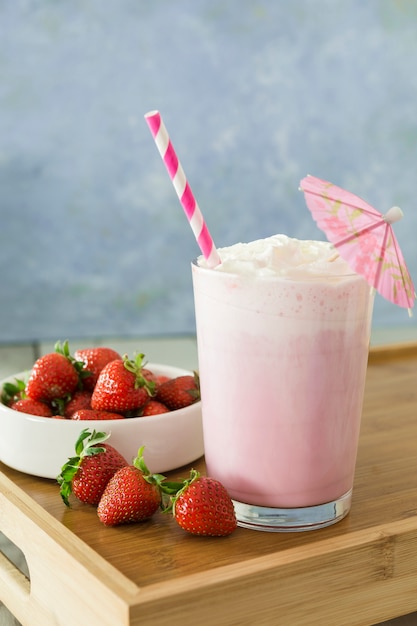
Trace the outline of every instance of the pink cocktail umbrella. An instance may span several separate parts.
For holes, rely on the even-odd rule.
[[[402,307],[407,308],[410,314],[416,297],[413,283],[391,225],[403,217],[400,207],[393,207],[384,215],[357,196],[328,182],[312,176],[308,176],[300,181],[300,189],[304,192],[307,205],[320,229],[325,233],[328,239],[355,272],[363,276],[372,287],[388,300]]]
[[[145,118],[154,139],[156,145],[164,163],[198,244],[207,262],[208,267],[214,268],[222,262],[213,241],[206,223],[186,177],[183,169],[175,151],[159,111],[152,111],[145,114]]]

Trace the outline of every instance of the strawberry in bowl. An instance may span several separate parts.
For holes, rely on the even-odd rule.
[[[203,455],[203,438],[198,376],[192,372],[173,366],[146,362],[143,354],[138,354],[133,358],[119,354],[110,348],[91,348],[70,353],[68,342],[56,344],[54,351],[39,358],[29,372],[18,373],[0,382],[1,397],[0,408],[0,461],[19,471],[46,478],[56,478],[62,466],[62,460],[71,456],[74,442],[85,427],[99,431],[111,432],[111,442],[129,463],[134,459],[140,446],[146,446],[147,463],[152,473],[165,472],[192,462]],[[171,409],[161,398],[158,392],[168,382],[185,377],[188,383],[180,382],[177,396],[182,403]]]

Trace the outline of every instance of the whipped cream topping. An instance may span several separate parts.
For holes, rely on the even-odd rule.
[[[348,275],[354,273],[345,261],[338,255],[337,250],[327,241],[299,240],[282,234],[278,234],[267,238],[257,240],[247,243],[238,243],[228,247],[218,249],[222,263],[213,270],[242,275],[299,277],[305,275]],[[204,258],[199,257],[199,266],[206,266]]]

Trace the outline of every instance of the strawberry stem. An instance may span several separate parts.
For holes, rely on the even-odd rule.
[[[162,485],[166,479],[166,476],[159,474],[152,474],[147,466],[143,456],[143,452],[146,446],[141,446],[138,451],[137,455],[133,462],[134,467],[138,468],[142,473],[144,478],[148,483],[156,485],[161,493],[162,495]]]
[[[78,375],[79,379],[79,383],[78,387],[82,389],[82,382],[85,377],[91,376],[91,372],[85,369],[85,365],[83,361],[77,360],[73,357],[70,351],[68,339],[63,342],[57,341],[54,346],[54,351],[62,355],[72,364],[76,371]]]
[[[127,354],[123,355],[124,366],[127,370],[135,375],[135,388],[137,389],[143,387],[145,388],[149,396],[153,396],[155,394],[156,386],[154,381],[149,380],[143,376],[142,370],[146,364],[144,360],[145,355],[142,353],[137,353],[134,359],[129,359]]]
[[[170,481],[164,482],[164,484],[160,486],[163,495],[169,496],[169,498],[165,498],[166,504],[162,510],[164,513],[171,512],[175,515],[175,504],[178,499],[182,493],[184,493],[189,486],[200,477],[200,472],[199,472],[193,468],[190,471],[190,475],[188,479],[185,479],[179,482],[174,481]]]

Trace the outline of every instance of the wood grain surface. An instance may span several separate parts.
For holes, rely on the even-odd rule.
[[[303,533],[264,533],[239,528],[228,538],[201,538],[188,535],[177,526],[170,515],[158,513],[150,522],[108,529],[99,522],[94,508],[73,501],[70,509],[63,505],[56,482],[32,477],[0,465],[0,530],[23,551],[28,564],[30,580],[0,558],[0,598],[24,624],[54,624],[73,626],[81,611],[87,623],[114,626],[197,624],[229,625],[366,626],[417,610],[417,344],[373,349],[370,354],[352,508],[346,519],[329,528]],[[182,468],[170,474],[176,477],[185,476],[190,468]],[[204,472],[204,462],[202,458],[194,466]]]

